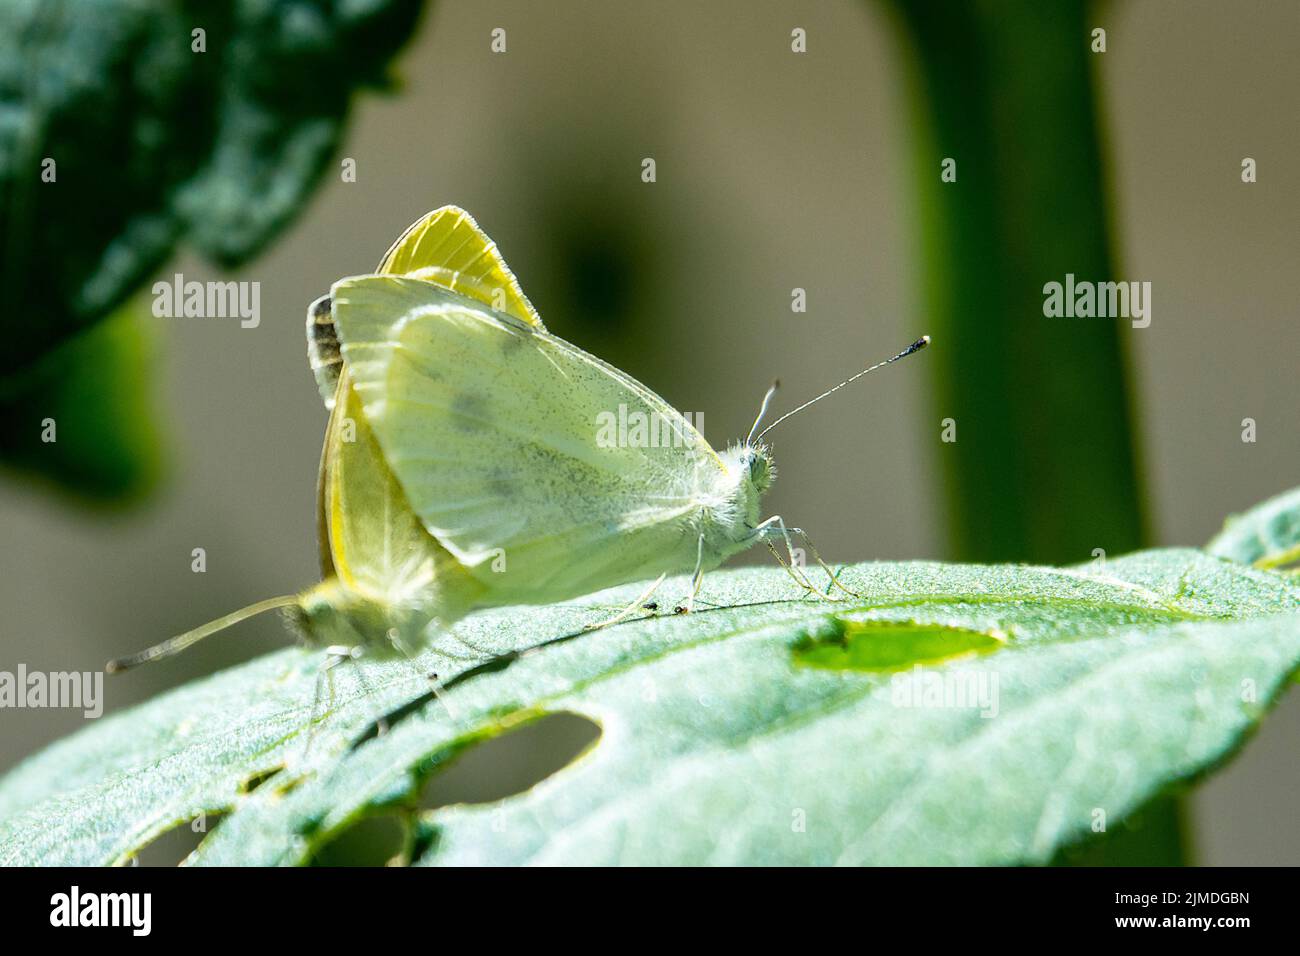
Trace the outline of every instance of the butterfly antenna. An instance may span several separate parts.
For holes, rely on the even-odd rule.
[[[201,640],[234,625],[264,612],[292,605],[298,601],[297,595],[285,595],[264,600],[238,610],[137,653],[109,661],[105,666],[106,673],[118,673],[137,666],[177,654]]]
[[[761,407],[745,441],[745,445],[750,445],[758,428],[766,414],[771,401],[774,395],[781,385],[778,379],[768,389],[761,403]]]
[[[785,420],[861,378],[867,374],[910,355],[924,348],[930,344],[930,337],[925,335],[894,356],[865,369],[780,417],[766,428],[757,436],[757,440],[761,440],[763,436]]]

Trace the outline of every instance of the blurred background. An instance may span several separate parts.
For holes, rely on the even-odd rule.
[[[680,410],[701,413],[712,444],[742,437],[771,378],[781,377],[780,412],[930,332],[934,349],[848,389],[772,433],[781,476],[768,501],[833,560],[899,559],[1084,561],[1146,545],[1201,546],[1232,512],[1300,483],[1300,426],[1294,413],[1300,136],[1300,7],[1288,0],[1232,3],[1144,0],[1125,3],[691,2],[374,2],[352,4],[354,23],[330,3],[233,4],[215,20],[204,4],[157,2],[145,19],[180,29],[182,47],[115,24],[111,3],[14,4],[0,62],[3,239],[10,353],[1,366],[0,669],[84,670],[263,597],[298,590],[316,581],[314,483],[326,417],[305,360],[304,309],[338,277],[369,271],[406,224],[444,202],[465,206],[496,241],[551,330],[640,378]],[[1300,698],[1292,693],[1238,759],[1195,793],[1185,823],[1197,863],[1292,864],[1300,857],[1292,800],[1300,784]],[[110,711],[283,643],[279,622],[267,616],[170,662],[105,682]],[[1042,317],[1042,285],[1065,276],[1151,282],[1152,324]],[[259,281],[261,322],[151,316],[149,285],[180,271],[187,280]],[[0,711],[0,771],[81,724],[79,711]],[[40,158],[57,155],[58,181],[38,186]],[[190,26],[207,24],[206,53],[190,53]],[[57,419],[57,445],[36,444],[45,417]],[[60,74],[51,50],[80,32]],[[284,8],[273,30],[246,10]],[[58,85],[103,86],[104,103]],[[942,158],[956,158],[957,182],[940,182]],[[1258,183],[1242,183],[1243,158],[1257,160]],[[206,573],[190,571],[197,547],[206,549]],[[1244,418],[1256,421],[1257,441],[1242,442]],[[806,312],[792,311],[792,290],[805,290]],[[1092,52],[1094,28],[1106,30],[1105,52]],[[643,159],[655,159],[655,182],[643,182]]]

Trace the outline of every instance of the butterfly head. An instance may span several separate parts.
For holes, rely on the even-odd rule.
[[[746,442],[729,447],[722,457],[729,465],[732,473],[739,482],[761,495],[769,489],[775,480],[776,470],[769,447],[761,443],[750,443]]]
[[[742,445],[739,450],[738,464],[745,470],[749,482],[758,493],[764,493],[770,488],[776,478],[776,471],[769,447],[760,443]]]

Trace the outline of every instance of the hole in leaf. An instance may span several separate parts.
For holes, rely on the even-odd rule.
[[[569,712],[551,713],[521,726],[473,744],[461,751],[429,780],[421,792],[419,807],[430,809],[456,804],[490,803],[524,792],[566,767],[594,745],[601,735],[601,726],[588,718]]]
[[[241,793],[247,794],[251,793],[267,781],[278,774],[283,770],[283,765],[279,765],[263,771],[256,772],[248,776],[240,783],[239,788]]]
[[[997,634],[943,625],[875,621],[863,622],[838,620],[836,632],[826,636],[804,637],[792,647],[795,664],[824,669],[887,672],[907,669],[916,664],[930,664],[993,651],[1004,646],[1005,640]]]
[[[424,816],[414,815],[412,819],[409,847],[409,864],[414,865],[419,863],[426,855],[437,852],[442,833],[440,827]]]
[[[388,813],[364,817],[354,824],[340,831],[316,849],[311,858],[311,866],[326,867],[359,866],[371,867],[388,865],[401,858],[406,847],[406,827],[402,818],[395,814]]]
[[[193,852],[223,818],[223,813],[202,813],[162,834],[134,854],[134,865],[145,867],[169,867],[179,865]]]

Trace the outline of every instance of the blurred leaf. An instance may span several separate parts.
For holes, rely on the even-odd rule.
[[[1300,487],[1281,494],[1250,509],[1243,514],[1230,517],[1221,533],[1211,540],[1205,548],[1209,553],[1232,560],[1265,568],[1277,568],[1300,561]]]
[[[63,343],[20,377],[0,384],[0,460],[8,467],[32,472],[90,500],[118,503],[145,495],[155,484],[162,470],[161,439],[153,408],[153,377],[157,348],[146,306],[132,303],[109,318]],[[43,440],[52,427],[54,441]]]
[[[228,3],[186,0],[12,0],[0,6],[0,276],[17,307],[0,314],[5,349],[0,361],[0,378],[12,374],[114,309],[167,260],[178,242],[188,240],[224,267],[233,267],[253,256],[303,207],[339,140],[350,96],[361,84],[382,82],[385,64],[411,33],[421,5],[419,0],[234,0]],[[206,30],[206,52],[191,52],[193,29]],[[55,160],[56,181],[41,180],[44,159]]]
[[[1140,553],[1106,563],[1105,573],[1043,567],[881,563],[850,567],[842,578],[862,596],[839,604],[803,598],[779,568],[720,572],[708,577],[704,596],[721,607],[689,615],[659,614],[593,633],[579,629],[607,612],[592,601],[478,614],[457,628],[462,640],[485,650],[467,661],[465,645],[447,638],[416,662],[365,662],[339,670],[334,706],[304,753],[318,656],[289,649],[197,682],[96,724],[34,756],[0,782],[0,863],[120,864],[155,838],[200,814],[228,813],[189,859],[202,864],[273,864],[354,858],[373,832],[394,845],[372,848],[372,858],[401,850],[394,825],[406,828],[405,854],[420,863],[1042,863],[1091,836],[1101,810],[1108,833],[1171,787],[1220,763],[1241,744],[1300,661],[1300,588],[1287,578],[1181,549]],[[539,785],[490,804],[421,805],[421,789],[493,739],[562,712],[586,717],[602,731],[589,750]],[[963,675],[998,691],[971,706],[907,706],[899,691]],[[888,639],[884,655],[835,653],[874,634]],[[631,585],[594,600],[616,607],[639,593]],[[429,693],[424,675],[434,669],[445,682],[439,701]],[[386,713],[389,729],[376,737],[373,722]],[[906,666],[908,652],[928,662],[921,670]]]

